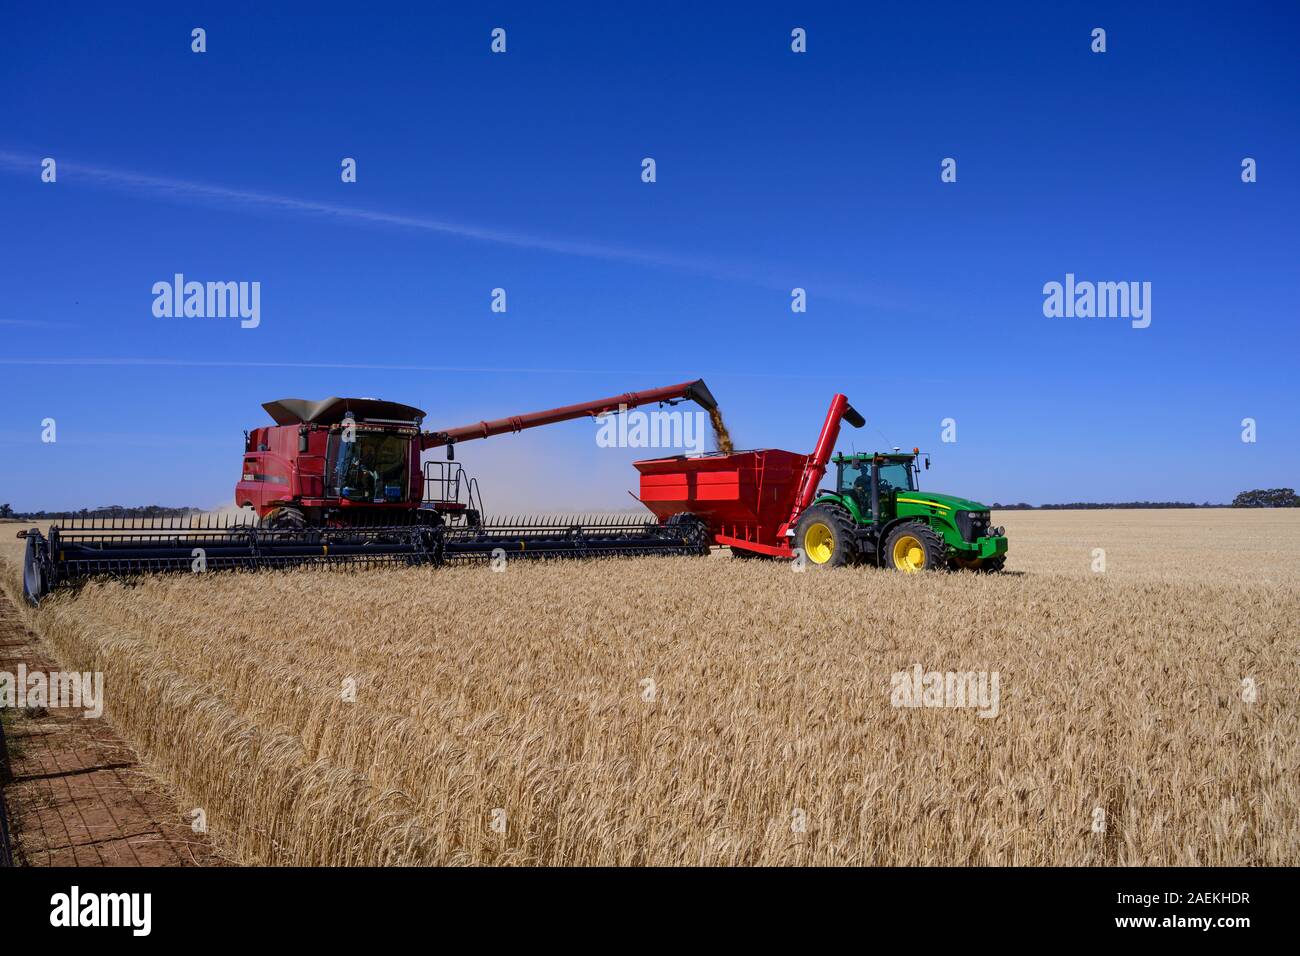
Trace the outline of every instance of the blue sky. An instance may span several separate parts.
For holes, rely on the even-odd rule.
[[[1297,12],[1292,4],[835,5],[500,5],[419,15],[259,11],[258,5],[163,6],[72,17],[59,7],[10,6],[0,33],[0,378],[6,413],[0,425],[0,499],[22,510],[152,502],[211,506],[230,500],[246,429],[266,422],[260,403],[285,396],[376,395],[421,406],[443,427],[703,376],[720,400],[739,446],[809,449],[832,393],[845,391],[870,424],[841,438],[841,449],[922,445],[934,454],[927,486],[989,501],[1227,500],[1244,488],[1300,485],[1296,350],[1300,219]],[[465,446],[458,458],[483,474],[489,510],[623,506],[641,451],[598,449],[588,422]],[[190,279],[260,281],[262,322],[154,317],[152,284],[180,272]],[[1043,284],[1069,273],[1095,281],[1150,281],[1153,322],[1043,317]],[[808,313],[791,313],[791,288],[807,288]],[[790,52],[791,28],[807,29],[808,53]],[[507,54],[489,52],[492,28],[507,29]],[[1257,159],[1259,182],[1241,183],[1242,157]],[[508,313],[489,311],[492,288],[507,289]],[[340,182],[341,158],[357,159],[358,182]],[[40,182],[41,158],[58,161],[57,183]],[[207,53],[189,51],[194,26],[207,29]],[[957,183],[940,182],[942,158],[957,159]],[[1107,29],[1107,53],[1091,53],[1091,29]],[[1258,442],[1240,441],[1242,418],[1257,420]],[[657,160],[657,183],[640,181],[645,156]],[[45,417],[57,420],[57,443],[40,442]],[[941,442],[942,419],[957,420],[957,442]]]

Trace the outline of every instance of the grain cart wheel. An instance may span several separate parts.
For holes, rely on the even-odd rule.
[[[689,513],[680,513],[670,516],[664,525],[673,529],[675,533],[680,533],[684,547],[688,549],[687,553],[699,556],[706,556],[710,553],[713,538],[706,523],[696,515]]]
[[[908,573],[926,570],[935,570],[945,567],[947,563],[947,548],[943,538],[928,525],[921,522],[906,522],[895,527],[887,538],[884,555],[886,565]]]
[[[796,525],[793,547],[800,549],[811,567],[839,567],[854,563],[857,557],[853,522],[846,509],[830,504],[813,505],[804,511]]]

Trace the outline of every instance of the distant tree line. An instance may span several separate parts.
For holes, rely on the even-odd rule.
[[[1292,488],[1279,488],[1277,489],[1262,489],[1243,492],[1237,496],[1232,503],[1232,507],[1300,507],[1300,498]]]
[[[994,503],[990,507],[996,510],[1091,510],[1114,509],[1178,509],[1201,508],[1222,508],[1227,506],[1222,504],[1167,501],[1134,501],[1130,502],[1077,502],[1034,505],[1022,502],[1011,504]]]
[[[102,506],[94,509],[86,509],[62,511],[15,512],[9,503],[2,503],[0,507],[0,519],[33,520],[55,519],[60,517],[117,518],[144,518],[184,516],[196,513],[201,513],[204,509],[189,507],[174,508],[155,505],[132,507],[117,505]]]
[[[1106,502],[1079,502],[1033,505],[1026,503],[994,503],[990,507],[996,510],[1085,510],[1108,509],[1170,509],[1248,507],[1300,507],[1300,498],[1292,488],[1253,490],[1240,493],[1229,505],[1206,502],[1199,504],[1192,502],[1158,501]]]

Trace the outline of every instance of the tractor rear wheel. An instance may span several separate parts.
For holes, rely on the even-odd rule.
[[[947,564],[947,547],[942,537],[927,524],[920,522],[906,522],[895,527],[887,538],[884,553],[885,565],[907,573],[944,568]]]
[[[853,521],[846,509],[830,504],[820,504],[806,509],[797,522],[794,539],[794,547],[800,549],[809,565],[813,567],[839,567],[854,563],[857,555]]]

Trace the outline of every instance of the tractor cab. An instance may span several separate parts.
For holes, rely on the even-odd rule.
[[[833,495],[852,502],[860,520],[868,522],[873,521],[883,512],[886,516],[892,515],[898,494],[915,492],[919,489],[920,455],[919,449],[910,454],[895,451],[890,453],[839,455],[832,459],[837,468],[837,484]],[[923,456],[925,467],[929,466],[928,456]]]

